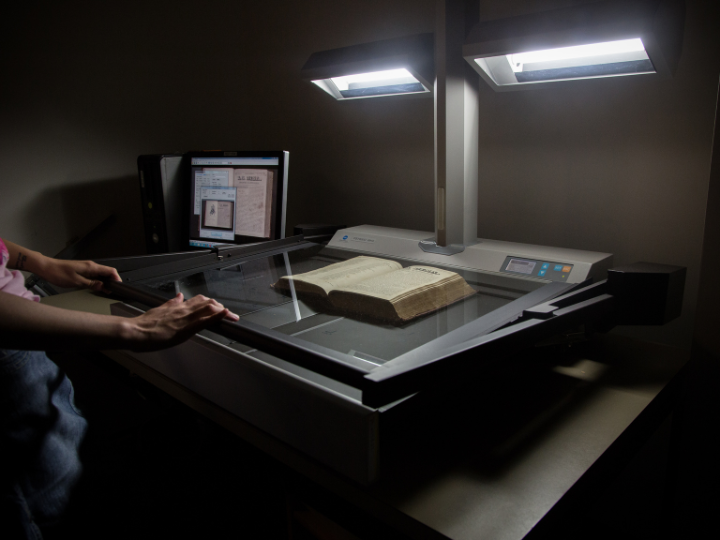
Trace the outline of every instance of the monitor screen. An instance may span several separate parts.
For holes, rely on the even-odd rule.
[[[226,152],[190,152],[190,190],[189,221],[190,227],[189,242],[191,247],[206,248],[224,244],[243,244],[275,239],[284,238],[287,177],[289,152]]]

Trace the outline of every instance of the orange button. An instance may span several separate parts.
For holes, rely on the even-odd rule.
[[[571,271],[572,267],[570,266],[565,266],[562,268],[562,272],[569,273]]]

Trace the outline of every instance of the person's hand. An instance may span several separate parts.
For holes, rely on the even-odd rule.
[[[44,257],[35,272],[35,273],[52,284],[65,288],[80,287],[88,288],[97,291],[110,292],[102,286],[104,280],[122,281],[115,268],[97,264],[92,261],[63,260]]]
[[[150,351],[164,348],[181,343],[199,331],[212,324],[226,318],[233,321],[237,321],[239,316],[231,312],[216,301],[201,295],[196,296],[186,302],[183,301],[183,293],[178,293],[175,298],[158,307],[154,308],[139,316],[129,320],[132,327],[131,334],[128,338],[134,351]]]

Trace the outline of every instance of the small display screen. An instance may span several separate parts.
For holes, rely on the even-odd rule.
[[[526,260],[518,259],[511,259],[506,268],[507,271],[515,272],[529,275],[532,274],[534,269],[536,265],[536,262]]]
[[[190,155],[190,196],[189,235],[190,245],[196,247],[209,247],[220,244],[242,244],[283,237],[282,227],[284,176],[287,171],[287,154],[282,152],[209,152],[213,155]]]
[[[555,261],[526,259],[508,256],[502,264],[500,271],[532,277],[540,278],[552,281],[567,282],[574,265]]]

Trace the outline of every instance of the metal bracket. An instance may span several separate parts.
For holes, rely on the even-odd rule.
[[[211,250],[216,256],[218,261],[222,261],[226,253],[229,258],[232,254],[228,252],[237,247],[236,245],[216,245],[211,248]]]
[[[422,240],[418,242],[418,245],[422,251],[432,253],[444,255],[452,255],[463,252],[466,246],[461,244],[453,244],[446,246],[438,246],[435,240],[431,238],[432,239]]]

